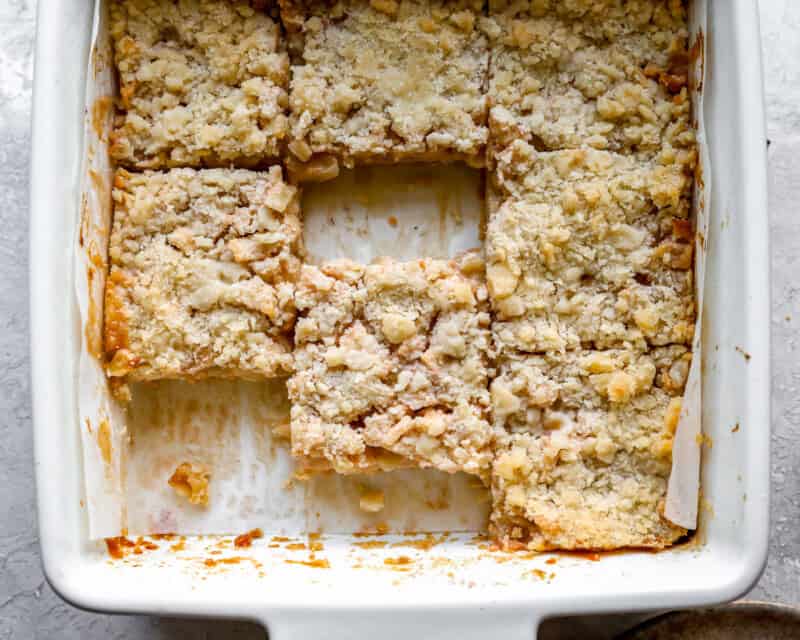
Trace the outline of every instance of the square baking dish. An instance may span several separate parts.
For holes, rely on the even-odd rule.
[[[45,574],[55,590],[76,606],[100,611],[252,619],[265,625],[273,638],[304,637],[361,638],[380,632],[383,637],[479,638],[489,633],[505,637],[533,637],[539,622],[547,616],[701,606],[726,601],[745,593],[761,574],[767,555],[769,499],[770,374],[769,269],[765,131],[757,7],[753,0],[709,1],[704,109],[711,156],[711,230],[706,242],[707,253],[703,351],[703,427],[708,445],[703,450],[700,527],[691,544],[658,553],[628,552],[605,555],[599,560],[566,555],[549,564],[545,556],[504,556],[500,562],[467,535],[451,535],[411,572],[361,570],[351,563],[355,538],[331,535],[323,540],[329,569],[290,564],[269,544],[254,545],[244,556],[248,559],[223,571],[208,571],[168,553],[143,554],[136,563],[110,563],[104,545],[89,541],[83,497],[83,479],[77,401],[77,375],[81,325],[74,291],[72,251],[78,217],[86,74],[94,9],[91,3],[74,0],[40,0],[34,93],[31,181],[30,269],[32,382],[40,534]],[[387,558],[385,549],[360,552],[380,564]],[[186,542],[201,555],[212,541],[202,539]]]

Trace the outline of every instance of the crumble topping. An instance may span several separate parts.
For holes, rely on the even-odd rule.
[[[476,165],[483,164],[483,149],[487,140],[485,83],[488,60],[487,38],[479,28],[482,0],[341,0],[336,2],[283,0],[281,6],[283,21],[299,41],[297,59],[293,64],[290,97],[291,153],[303,163],[318,153],[333,153],[349,167],[358,162],[392,162],[400,160],[428,160],[461,159]]]
[[[291,370],[291,332],[294,319],[294,282],[300,270],[301,228],[297,188],[283,182],[280,168],[274,167],[267,172],[212,169],[204,170],[176,169],[163,173],[117,171],[113,195],[115,206],[109,253],[111,266],[106,291],[104,333],[109,375],[135,381],[168,378],[196,378],[210,376],[256,378],[285,374]]]
[[[111,30],[120,82],[120,109],[112,138],[111,155],[123,165],[141,168],[161,168],[183,166],[253,166],[276,158],[289,129],[286,111],[288,103],[289,62],[278,24],[261,7],[263,3],[228,0],[114,0],[111,5]]]
[[[485,286],[481,283],[482,263],[474,255],[465,256],[458,265],[444,260],[393,261],[387,258],[366,266],[343,260],[318,267],[304,266],[296,297],[299,316],[295,331],[296,372],[290,380],[292,452],[308,470],[331,468],[343,474],[409,466],[428,466],[451,472],[460,471],[485,476],[492,456],[493,434],[488,420],[489,400],[488,388],[490,335]]]

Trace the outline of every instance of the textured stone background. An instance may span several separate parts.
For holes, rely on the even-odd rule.
[[[104,616],[81,612],[62,602],[45,583],[40,567],[34,497],[28,355],[27,246],[27,180],[29,156],[29,122],[36,0],[0,0],[0,230],[0,442],[0,639],[71,638],[87,640],[260,638],[264,635],[257,627],[241,624]],[[771,556],[766,572],[750,597],[796,604],[800,596],[800,376],[797,354],[800,323],[800,215],[796,215],[800,194],[800,3],[796,0],[760,0],[768,112],[770,179],[770,218],[772,233],[773,439]],[[547,637],[583,637],[584,623],[551,625]],[[603,620],[606,629],[620,626],[619,616]]]

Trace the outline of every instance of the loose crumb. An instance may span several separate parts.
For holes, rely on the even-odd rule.
[[[253,540],[263,538],[263,531],[259,528],[255,528],[246,533],[239,535],[234,540],[234,546],[237,548],[251,547]]]
[[[179,465],[169,479],[168,483],[175,490],[177,494],[185,498],[192,504],[205,507],[208,506],[209,500],[208,489],[210,478],[210,473],[204,466],[197,464],[188,462],[184,462]]]

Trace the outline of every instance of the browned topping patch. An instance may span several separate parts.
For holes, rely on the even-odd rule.
[[[123,270],[112,270],[106,281],[105,304],[105,321],[104,326],[105,350],[109,357],[113,357],[116,352],[126,350],[129,345],[128,322],[123,302],[124,290],[133,283]]]

